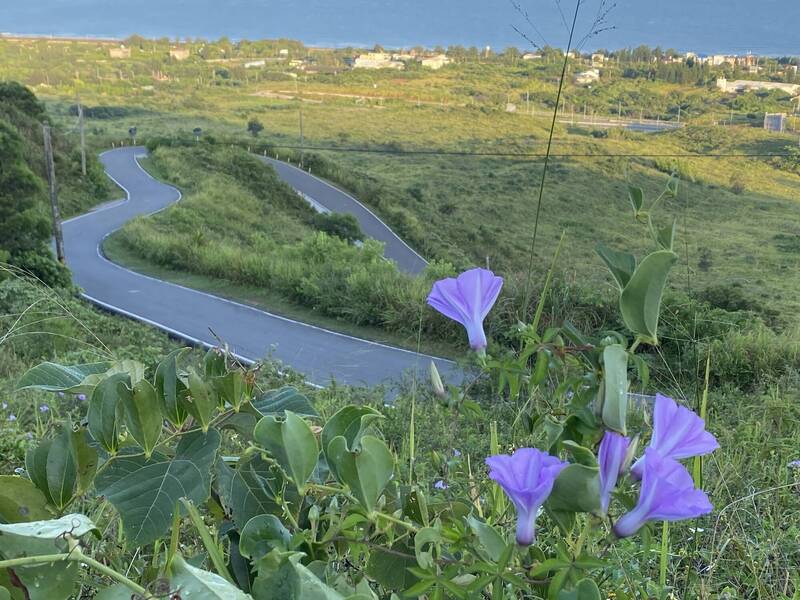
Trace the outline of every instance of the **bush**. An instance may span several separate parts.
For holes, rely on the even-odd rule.
[[[317,213],[312,219],[311,223],[314,228],[320,231],[340,238],[350,242],[364,240],[364,235],[356,218],[350,214],[324,213]]]

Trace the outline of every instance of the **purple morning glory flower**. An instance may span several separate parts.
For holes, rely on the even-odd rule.
[[[705,493],[695,487],[691,476],[683,465],[672,459],[663,457],[654,448],[646,448],[642,472],[642,481],[639,499],[634,509],[622,516],[613,527],[616,536],[621,538],[635,534],[647,521],[657,520],[676,521],[699,517],[710,512],[713,507]]]
[[[615,487],[625,461],[630,442],[628,438],[610,430],[606,432],[600,444],[598,456],[599,468],[601,508],[603,513],[607,513],[610,501],[611,493]]]
[[[498,483],[515,506],[517,513],[517,524],[516,539],[518,544],[525,546],[532,544],[535,539],[535,522],[540,508],[551,492],[555,481],[561,470],[569,464],[536,448],[520,448],[511,455],[496,455],[485,458],[485,462],[490,468],[489,477]]]
[[[17,418],[14,414],[10,414],[7,420],[11,422],[13,422],[17,420]]]
[[[457,449],[453,449],[453,456],[456,457],[460,457],[462,453]]]
[[[41,404],[39,408],[40,412],[45,413],[49,412],[49,406],[45,404]]]
[[[428,304],[447,317],[460,323],[466,328],[471,348],[477,351],[485,349],[487,342],[483,326],[483,321],[497,299],[503,284],[503,278],[486,269],[475,268],[462,273],[456,278],[446,278],[435,282],[427,300]]]
[[[695,413],[686,407],[679,405],[671,398],[657,393],[655,402],[653,432],[649,447],[657,450],[661,456],[677,460],[710,453],[719,447],[717,440],[711,433],[706,431],[704,421]],[[640,479],[643,469],[644,456],[633,465],[631,472],[635,478]]]
[[[449,487],[447,483],[442,480],[437,480],[434,485],[434,488],[437,489],[444,490],[448,488]]]
[[[85,401],[86,399],[86,395],[81,393],[76,396],[77,400],[81,401]]]

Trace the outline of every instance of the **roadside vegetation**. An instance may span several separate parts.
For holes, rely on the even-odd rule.
[[[586,112],[677,119],[679,104],[687,127],[653,136],[558,122],[534,255],[529,255],[542,157],[553,100],[560,53],[548,50],[540,63],[526,64],[511,52],[483,58],[466,49],[442,71],[373,72],[341,71],[341,56],[308,51],[295,43],[209,43],[183,63],[165,57],[169,42],[134,38],[131,59],[108,60],[108,46],[0,40],[0,73],[36,86],[47,111],[20,86],[0,87],[0,210],[29,226],[36,244],[24,250],[0,227],[0,285],[0,528],[0,596],[40,598],[88,598],[104,587],[103,598],[156,597],[178,588],[195,595],[219,585],[219,597],[281,597],[372,600],[400,597],[618,598],[793,599],[800,589],[795,567],[800,561],[800,375],[797,202],[800,180],[791,138],[754,128],[763,110],[792,110],[783,95],[728,97],[710,89],[717,75],[746,76],[708,68],[649,67],[645,51],[622,54],[592,90],[567,85],[564,115]],[[462,357],[466,346],[464,329],[424,303],[433,283],[475,265],[488,266],[506,280],[485,324],[489,347],[465,357],[476,375],[463,389],[406,378],[394,406],[384,406],[382,390],[304,387],[301,374],[278,372],[266,357],[262,366],[240,365],[223,351],[174,353],[181,344],[143,325],[97,311],[80,300],[49,253],[39,120],[56,123],[57,169],[64,213],[76,214],[114,195],[91,151],[88,176],[80,176],[74,108],[77,92],[86,105],[88,145],[96,151],[125,141],[133,125],[152,153],[142,164],[151,174],[182,189],[183,201],[157,215],[133,220],[107,242],[105,253],[139,270],[244,299],[315,323]],[[683,523],[646,525],[637,535],[613,541],[609,531],[636,502],[640,485],[627,475],[618,482],[609,517],[596,503],[599,442],[611,431],[642,436],[637,457],[650,441],[652,394],[667,393],[704,418],[720,449],[685,462],[694,487],[709,495],[714,512]],[[409,278],[381,258],[382,248],[348,223],[318,215],[252,153],[288,159],[353,192],[433,263],[420,278]],[[514,544],[516,510],[489,477],[484,458],[531,446],[570,462],[570,479],[543,508],[537,543],[524,549]],[[9,533],[27,541],[26,521],[63,517],[46,549],[64,554],[45,568],[69,575],[56,590],[34,570],[2,561],[28,559],[8,550]],[[650,292],[634,291],[636,309],[661,317],[633,319],[620,296],[630,274],[596,255],[598,243],[638,256],[669,255],[667,288],[659,289],[659,271],[641,277]],[[239,60],[288,46],[292,57],[314,54],[321,73],[292,71],[277,61],[258,71],[246,70]],[[175,475],[184,488],[151,495],[152,473],[185,462],[201,476]],[[668,240],[647,228],[650,209],[660,228],[676,223]],[[67,563],[94,556],[84,569],[67,570]],[[97,526],[101,539],[72,540]],[[305,148],[298,149],[301,106]]]

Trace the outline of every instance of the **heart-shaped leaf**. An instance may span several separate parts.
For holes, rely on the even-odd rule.
[[[172,352],[158,364],[155,374],[155,386],[158,400],[161,404],[163,413],[170,422],[177,427],[181,427],[187,416],[185,405],[186,388],[178,376],[178,360],[187,352],[189,348],[181,348]]]
[[[71,502],[75,491],[77,480],[77,473],[71,450],[71,428],[64,427],[58,436],[50,440],[46,440],[26,454],[26,468],[32,482],[44,495],[49,503],[60,512]]]
[[[256,562],[274,549],[285,551],[289,548],[291,534],[274,514],[261,514],[250,519],[240,533],[239,548],[241,555]]]
[[[644,200],[644,194],[642,188],[630,185],[628,187],[628,197],[633,209],[634,215],[637,217],[643,206]]]
[[[205,433],[197,431],[183,435],[177,447],[175,457],[171,459],[156,452],[149,459],[136,453],[137,449],[131,449],[130,455],[122,453],[96,477],[96,487],[99,495],[104,496],[114,505],[121,517],[129,546],[140,546],[149,543],[168,532],[176,504],[182,498],[187,498],[197,505],[205,502],[209,495],[211,474],[221,437],[218,431],[212,429]]]
[[[204,432],[208,431],[209,426],[214,413],[218,406],[218,402],[216,392],[193,370],[188,370],[188,384],[190,395],[186,403],[186,409],[201,426]]]
[[[285,419],[280,419],[274,416],[268,416],[261,419],[256,426],[253,434],[255,442],[268,451],[292,478],[300,494],[303,494],[304,487],[316,468],[319,454],[319,449],[317,440],[309,425],[301,417],[287,410]]]
[[[119,423],[123,421],[124,410],[121,396],[129,396],[131,392],[129,387],[130,377],[124,373],[117,373],[101,381],[93,390],[89,401],[88,418],[88,424],[91,435],[101,446],[105,450],[111,454],[115,454],[119,446]]]
[[[163,427],[163,419],[161,409],[161,404],[158,400],[155,387],[143,378],[135,384],[131,394],[122,394],[121,397],[125,411],[126,423],[129,432],[134,439],[145,450],[145,455],[148,459],[157,445]]]
[[[330,442],[336,437],[341,436],[345,438],[347,448],[354,451],[358,449],[361,437],[367,432],[370,424],[383,416],[376,410],[366,406],[356,406],[350,405],[342,408],[327,421],[321,433],[321,441],[323,452],[327,453]]]
[[[367,435],[361,438],[360,450],[355,452],[349,450],[347,440],[342,436],[335,437],[328,446],[328,462],[331,470],[339,482],[347,485],[361,504],[371,512],[387,484],[392,478],[394,466],[393,456],[384,442],[376,437]]]

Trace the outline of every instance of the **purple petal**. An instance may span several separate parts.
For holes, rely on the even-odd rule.
[[[520,448],[511,455],[498,455],[487,457],[486,462],[490,468],[489,477],[498,483],[515,506],[518,518],[517,533],[517,541],[522,545],[529,545],[535,538],[535,521],[540,507],[551,493],[555,480],[560,472],[568,463],[534,448]]]
[[[427,299],[428,304],[444,315],[462,324],[466,328],[471,348],[478,350],[486,347],[487,343],[483,326],[483,321],[497,299],[503,284],[503,279],[484,269],[477,268],[463,272],[456,278],[447,278],[435,282]]]
[[[600,470],[600,492],[602,513],[606,513],[610,502],[611,493],[615,487],[624,462],[630,442],[629,439],[615,432],[607,431],[604,436],[600,445],[598,459]]]
[[[705,422],[695,413],[686,407],[679,405],[670,397],[657,394],[655,403],[653,435],[649,446],[657,450],[661,456],[678,460],[706,454],[718,449],[719,445],[712,433],[705,431]],[[637,478],[642,477],[643,458],[638,460],[631,469],[631,473]]]
[[[620,518],[614,526],[614,532],[619,537],[625,537],[635,534],[647,521],[656,520],[676,521],[699,517],[711,511],[713,507],[705,493],[695,487],[691,476],[681,464],[670,458],[663,458],[654,448],[648,448],[645,453],[642,471],[642,481],[639,501],[634,509]]]

